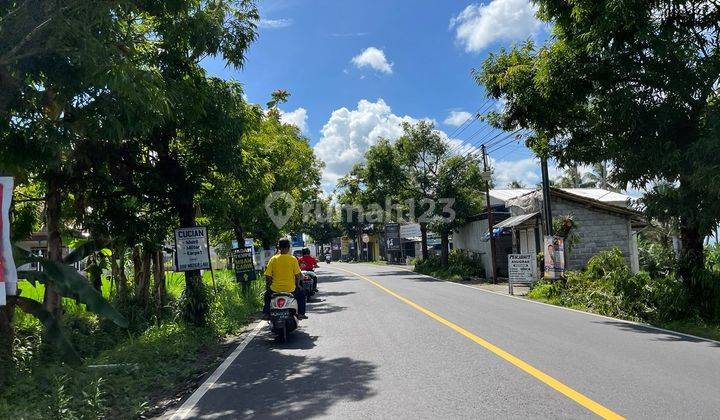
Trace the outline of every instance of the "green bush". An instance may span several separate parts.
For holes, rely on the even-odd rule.
[[[484,268],[481,260],[479,256],[469,255],[457,249],[450,252],[448,258],[448,266],[443,268],[439,256],[431,255],[428,259],[416,261],[415,266],[415,271],[424,274],[450,280],[463,280],[471,277],[484,278],[485,274]]]
[[[659,243],[647,241],[639,237],[638,244],[638,251],[639,261],[641,269],[647,272],[652,278],[671,275],[674,271],[677,264],[673,250]]]
[[[681,282],[673,276],[654,278],[644,272],[632,274],[620,250],[616,248],[610,251],[604,251],[590,259],[585,270],[581,272],[568,272],[566,278],[552,283],[538,282],[528,296],[560,305],[583,309],[603,315],[641,321],[664,322],[684,316],[687,305],[685,290]]]

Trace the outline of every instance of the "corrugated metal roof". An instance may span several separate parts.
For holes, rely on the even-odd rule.
[[[562,188],[561,190],[577,195],[607,203],[611,203],[625,206],[631,201],[631,197],[627,195],[619,193],[598,188]]]
[[[533,192],[536,189],[528,189],[520,188],[518,189],[491,189],[489,192],[491,197],[504,202],[510,199]]]
[[[583,197],[599,201],[606,203],[610,203],[626,207],[630,203],[631,197],[627,195],[599,188],[560,188],[560,190]],[[518,188],[520,189],[490,189],[490,197],[504,203],[512,199],[537,191],[536,189]]]
[[[537,216],[540,212],[534,212],[517,216],[511,217],[495,225],[495,228],[500,228],[513,227],[518,226],[527,221]]]

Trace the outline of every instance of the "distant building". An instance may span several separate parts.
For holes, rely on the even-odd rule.
[[[572,216],[577,228],[573,231],[580,238],[571,251],[567,253],[566,268],[572,270],[583,269],[590,258],[601,251],[618,247],[634,273],[639,270],[636,234],[645,224],[642,214],[629,208],[630,196],[600,189],[561,189],[551,188],[551,205],[553,217]],[[490,202],[494,217],[498,276],[507,277],[507,255],[511,253],[526,253],[537,254],[542,248],[545,222],[542,213],[542,192],[530,189],[502,189],[490,191]],[[488,279],[492,275],[491,268],[487,213],[483,212],[453,235],[454,247],[481,255]]]

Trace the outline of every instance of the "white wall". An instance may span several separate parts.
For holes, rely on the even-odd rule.
[[[466,224],[457,232],[453,233],[453,247],[457,249],[470,251],[481,255],[486,274],[486,278],[492,277],[492,267],[489,254],[489,242],[483,241],[483,235],[487,232],[488,226],[487,220],[480,220]]]

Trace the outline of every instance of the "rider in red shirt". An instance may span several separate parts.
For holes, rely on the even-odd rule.
[[[298,260],[301,270],[314,272],[314,268],[318,267],[318,263],[317,259],[310,255],[310,250],[307,248],[302,248],[302,256]],[[313,279],[313,287],[316,292],[317,290],[317,276],[312,273],[311,276]]]
[[[309,254],[310,251],[307,249],[303,249],[303,254],[298,260],[301,270],[306,271],[314,271],[315,268],[318,267],[318,260]],[[307,255],[305,252],[307,251]]]

